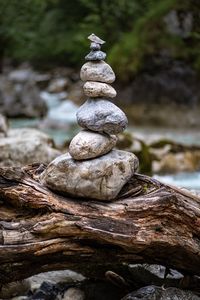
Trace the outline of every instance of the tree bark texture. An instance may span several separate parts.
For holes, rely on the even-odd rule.
[[[179,270],[185,274],[200,275],[200,197],[188,191],[166,185],[144,175],[135,174],[121,192],[118,199],[109,203],[86,199],[76,199],[56,194],[40,184],[39,176],[46,167],[43,165],[36,164],[22,168],[0,168],[0,283],[5,283],[22,279],[40,272],[61,269],[70,269],[78,271],[87,276],[93,276],[102,277],[108,269],[122,274],[128,270],[128,264],[139,263],[158,263]]]

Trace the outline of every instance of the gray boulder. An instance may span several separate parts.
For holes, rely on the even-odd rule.
[[[138,168],[138,158],[133,154],[128,152],[117,150],[113,150],[105,155],[98,158],[82,161],[75,161],[69,154],[65,154],[58,157],[48,165],[47,169],[41,174],[41,182],[52,190],[73,196],[97,199],[105,201],[115,199],[123,186],[124,186]]]
[[[82,130],[84,131],[79,132],[72,140],[69,146],[69,152],[72,157],[77,160],[81,160],[93,158],[104,155],[105,154],[112,150],[114,146],[115,146],[117,141],[117,137],[114,135],[111,136],[107,134],[99,133],[86,130]]]
[[[94,99],[90,99],[85,102],[79,109],[77,113],[77,120],[79,125],[84,128],[89,129],[93,131],[104,132],[110,134],[117,134],[123,131],[128,125],[128,121],[126,116],[123,111],[114,104],[109,101],[99,98]]]
[[[20,167],[24,165],[33,163],[38,162],[47,164],[55,158],[61,154],[61,152],[53,148],[53,141],[46,134],[34,129],[9,129],[6,137],[0,138],[0,167],[11,167],[16,166]]]

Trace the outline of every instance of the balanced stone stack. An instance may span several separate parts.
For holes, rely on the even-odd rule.
[[[69,147],[69,153],[62,155],[51,162],[42,176],[43,183],[52,189],[59,192],[66,193],[72,196],[90,198],[102,200],[111,200],[116,199],[121,189],[133,175],[138,168],[138,158],[133,154],[125,151],[113,150],[117,141],[117,134],[121,132],[127,127],[128,121],[126,115],[116,105],[108,100],[116,96],[116,91],[110,84],[115,81],[115,75],[111,67],[104,61],[106,54],[101,51],[101,47],[105,42],[92,33],[88,38],[91,43],[90,47],[91,51],[85,58],[87,62],[82,66],[80,76],[85,83],[83,87],[85,95],[90,98],[79,108],[77,115],[77,122],[83,128],[72,140]]]

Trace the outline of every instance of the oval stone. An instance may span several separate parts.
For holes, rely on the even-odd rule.
[[[88,62],[83,65],[81,69],[80,76],[82,81],[98,81],[107,83],[111,83],[115,81],[115,75],[112,69],[108,64],[103,61],[97,61],[93,62]]]
[[[83,160],[93,158],[104,155],[105,154],[112,150],[116,144],[117,140],[117,138],[115,135],[111,135],[89,131],[87,130],[82,130],[73,138],[69,146],[69,152],[72,157],[77,160]]]
[[[116,93],[117,94],[115,90],[111,85],[104,83],[91,81],[87,81],[83,86],[84,94],[89,97],[101,97],[112,98],[116,97]]]
[[[94,99],[89,99],[78,109],[77,114],[77,120],[78,124],[82,127],[93,131],[104,132],[110,134],[117,134],[123,131],[128,125],[128,121],[126,116],[123,111],[110,101],[99,98]]]
[[[125,151],[113,150],[107,154],[97,158],[81,161],[74,160],[69,154],[64,154],[58,157],[50,163],[40,177],[42,184],[55,191],[76,197],[81,197],[97,199],[104,201],[115,199],[124,185],[125,185],[137,170],[139,165],[137,157],[133,154]]]

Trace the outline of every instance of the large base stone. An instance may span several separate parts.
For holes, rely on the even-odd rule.
[[[105,200],[111,200],[116,198],[121,189],[125,184],[137,170],[139,165],[137,157],[133,154],[125,151],[113,150],[105,155],[98,158],[82,161],[75,161],[68,153],[58,157],[49,164],[47,168],[41,176],[42,183],[51,189],[66,194],[73,196]]]

